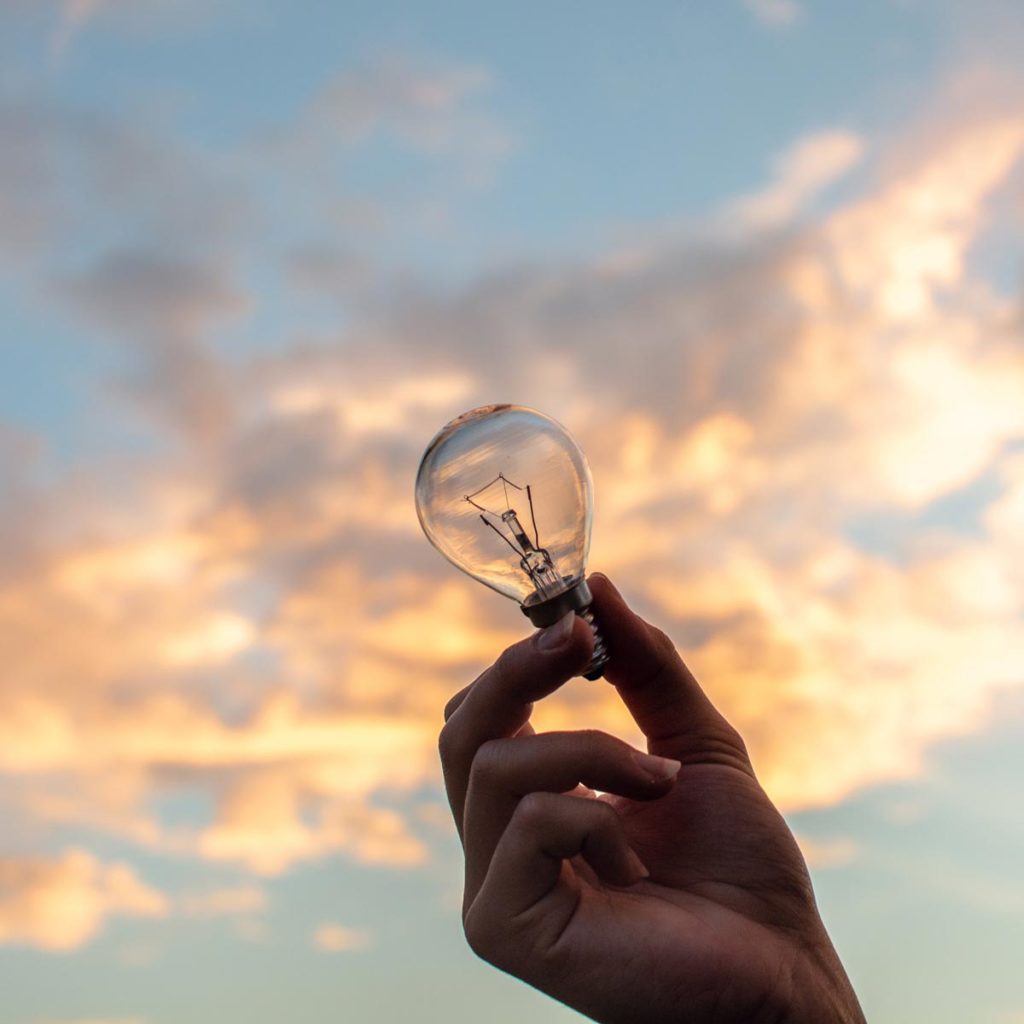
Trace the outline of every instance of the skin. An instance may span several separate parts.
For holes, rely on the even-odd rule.
[[[742,739],[708,700],[666,636],[633,613],[607,578],[597,573],[590,580],[596,615],[611,655],[607,676],[645,735],[652,760],[610,735],[594,731],[535,734],[529,722],[532,705],[584,669],[593,648],[589,627],[574,616],[507,649],[490,668],[449,702],[439,743],[447,793],[465,851],[464,927],[470,946],[479,956],[584,1014],[606,1024],[865,1024],[860,1006],[818,914],[805,861],[781,816],[757,782]]]

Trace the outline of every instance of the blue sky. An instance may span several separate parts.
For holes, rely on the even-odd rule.
[[[1024,724],[1024,368],[1021,307],[1024,130],[1015,57],[1024,43],[1024,14],[1014,2],[800,2],[494,5],[65,0],[0,0],[0,642],[7,663],[0,685],[0,1024],[172,1024],[230,1019],[564,1021],[575,1015],[473,959],[458,927],[460,853],[444,807],[434,746],[442,705],[523,630],[520,614],[451,571],[420,536],[410,496],[417,458],[437,427],[465,409],[497,399],[538,407],[570,426],[590,456],[598,500],[592,566],[610,572],[641,611],[672,633],[712,696],[747,737],[760,775],[806,849],[824,914],[874,1024],[1020,1024],[1024,1000],[1013,957],[1024,939],[1024,834],[1017,809]],[[635,734],[606,690],[576,680],[540,723]]]

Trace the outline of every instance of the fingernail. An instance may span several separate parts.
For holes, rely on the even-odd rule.
[[[650,872],[646,867],[632,848],[627,848],[627,853],[626,860],[634,879],[633,884],[651,876]]]
[[[676,778],[681,766],[681,762],[675,759],[663,758],[655,755],[642,753],[634,750],[633,756],[639,766],[650,775],[653,781],[663,781]]]
[[[536,643],[537,650],[551,652],[564,645],[571,634],[575,619],[575,613],[571,610],[555,623],[545,628],[538,633]]]

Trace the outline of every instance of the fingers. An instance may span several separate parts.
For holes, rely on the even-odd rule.
[[[447,722],[462,703],[472,688],[475,683],[471,683],[456,693],[447,703],[444,710],[444,721]]]
[[[461,704],[472,688],[474,684],[470,684],[456,693],[447,703],[444,712],[444,719],[446,723]],[[532,725],[527,721],[514,735],[534,735],[535,731]]]
[[[697,759],[735,762],[737,767],[749,772],[750,766],[742,739],[708,699],[666,635],[646,622],[632,611],[614,586],[603,574],[597,573],[589,578],[595,615],[611,656],[605,677],[615,685],[628,709],[649,741],[649,749],[657,753],[689,761]]]
[[[439,740],[446,789],[456,823],[462,833],[463,812],[471,765],[478,748],[487,741],[533,731],[526,728],[534,701],[552,692],[583,669],[591,657],[593,640],[588,625],[571,614],[559,622],[510,647],[468,688],[454,697],[446,711],[447,719]]]
[[[565,926],[579,901],[579,883],[571,870],[563,870],[563,861],[581,854],[601,879],[610,885],[631,886],[649,874],[628,844],[618,814],[604,802],[536,791],[521,799],[496,849],[483,884],[465,916],[466,933],[472,947],[480,955],[494,962],[509,934],[509,922],[545,901],[538,926],[557,936]]]
[[[646,754],[613,737],[597,731],[555,732],[520,738],[490,741],[481,746],[473,760],[464,816],[464,830],[466,853],[465,903],[471,903],[487,873],[494,851],[524,795],[534,792],[566,793],[579,785],[638,800],[656,799],[670,790],[680,767],[679,762]]]

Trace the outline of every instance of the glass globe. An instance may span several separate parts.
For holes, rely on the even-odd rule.
[[[516,601],[536,625],[548,625],[569,611],[577,611],[594,626],[585,574],[592,522],[592,482],[586,458],[569,433],[556,421],[534,410],[512,405],[492,405],[469,411],[446,425],[428,445],[417,474],[415,492],[418,517],[428,539],[452,564],[487,586]],[[595,663],[599,652],[595,636]]]

